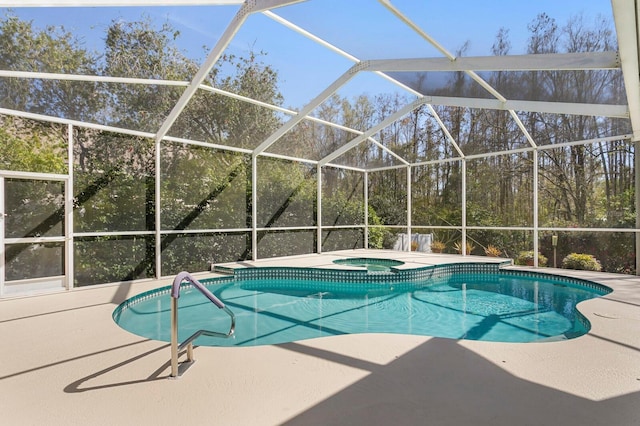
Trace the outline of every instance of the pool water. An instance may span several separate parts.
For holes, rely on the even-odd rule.
[[[487,341],[527,342],[573,338],[587,333],[589,324],[575,308],[579,302],[607,293],[544,276],[533,278],[497,273],[488,275],[458,274],[448,277],[413,282],[340,284],[335,282],[301,281],[286,279],[255,279],[247,280],[227,279],[225,283],[210,285],[209,289],[233,311],[236,317],[236,330],[233,338],[198,337],[196,345],[227,346],[249,346],[275,344],[334,335],[361,333],[395,333]],[[170,295],[166,293],[152,297],[144,297],[138,302],[116,310],[113,317],[121,327],[138,335],[162,341],[170,341]],[[179,341],[184,340],[199,329],[225,331],[229,329],[230,317],[210,303],[197,289],[185,287],[179,299]]]
[[[339,265],[347,266],[360,267],[367,269],[369,271],[391,271],[393,267],[404,265],[404,262],[392,259],[366,258],[347,258],[343,259],[337,259],[332,262]]]

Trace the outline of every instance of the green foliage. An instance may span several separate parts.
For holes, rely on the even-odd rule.
[[[485,247],[491,246],[499,247],[504,257],[515,258],[522,251],[526,251],[531,244],[532,233],[527,231],[514,231],[485,229],[476,229],[467,231],[467,238],[474,242],[477,246]],[[543,246],[540,251],[547,256]]]
[[[330,251],[352,249],[364,248],[364,233],[362,229],[334,229],[332,230],[327,230],[323,231],[322,244],[322,248],[323,252]]]
[[[17,118],[5,118],[0,129],[0,169],[9,170],[48,173],[66,173],[67,167],[65,163],[66,159],[65,142],[60,136],[60,128],[56,126],[41,125]]]
[[[493,245],[490,244],[484,249],[486,256],[491,257],[498,257],[502,254],[501,250],[497,247]]]
[[[602,269],[600,262],[592,255],[586,254],[571,253],[562,260],[562,267],[568,269],[584,270],[593,271],[601,271]]]
[[[463,248],[463,246],[462,242],[455,242],[454,244],[454,248],[458,254],[468,254],[467,255],[471,254],[475,247],[471,242],[467,241]],[[464,253],[463,253],[463,249],[464,249]]]
[[[180,80],[186,78],[197,70],[196,64],[189,61],[173,43],[180,36],[179,32],[174,30],[170,24],[166,22],[158,26],[148,17],[144,17],[137,21],[114,20],[107,30],[105,42],[105,71],[108,75],[134,78],[167,79]]]
[[[198,92],[182,113],[172,128],[172,133],[188,138],[248,149],[253,149],[276,130],[281,124],[281,120],[272,109],[262,107],[227,96],[213,95],[206,92]],[[278,89],[278,74],[274,69],[260,61],[260,56],[251,51],[247,58],[226,55],[222,57],[222,62],[217,65],[208,76],[204,84],[274,105],[280,105],[283,101]],[[285,149],[283,153],[295,156],[296,151]]]
[[[368,213],[369,217],[368,221],[369,225],[375,225],[369,227],[369,233],[368,240],[369,248],[382,249],[386,238],[389,233],[389,231],[378,225],[383,225],[382,220],[377,214],[375,210],[372,206],[368,206]]]
[[[196,62],[185,57],[174,43],[179,34],[167,23],[157,26],[148,17],[138,21],[114,20],[107,29],[105,42],[103,71],[105,75],[166,80],[172,79],[181,81],[190,80],[197,70]],[[146,85],[118,84],[104,87],[112,110],[109,115],[112,123],[119,127],[141,130],[156,131],[176,103],[183,89]]]
[[[370,186],[369,195],[369,202],[385,225],[399,225],[406,224],[407,219],[406,200],[406,170],[402,169],[389,170],[376,172],[369,175],[369,182]]]
[[[32,21],[22,21],[10,13],[0,21],[0,68],[23,71],[97,75],[97,55],[84,49],[80,40],[60,26],[49,26],[43,29],[34,28]],[[3,107],[80,120],[90,120],[95,114],[96,106],[102,104],[102,97],[96,83],[85,83],[57,80],[49,80],[5,79],[0,86],[0,97],[3,101]]]
[[[430,247],[432,252],[435,253],[443,253],[446,248],[446,244],[445,243],[441,241],[436,240],[434,241],[433,241]]]
[[[238,232],[234,233],[219,233],[211,234],[207,233],[189,234],[171,234],[164,237],[162,243],[163,247],[162,254],[162,275],[172,275],[184,270],[193,271],[203,271],[208,269],[211,263],[223,263],[244,260],[250,257],[251,252],[247,250],[251,243],[251,234],[246,232]]]
[[[558,240],[556,256],[560,265],[562,259],[571,253],[587,253],[592,255],[599,260],[603,271],[616,273],[635,274],[635,239],[633,234],[627,233],[583,232],[566,232],[560,234]],[[550,233],[542,237],[540,243],[540,250],[546,255],[551,258],[553,255],[553,251]]]
[[[149,237],[131,236],[106,236],[104,237],[89,237],[77,238],[74,242],[75,270],[74,272],[75,286],[81,286],[153,277],[155,272],[153,243]]]
[[[162,180],[161,191],[170,197],[162,196],[162,229],[176,230],[195,229],[245,228],[251,221],[248,200],[250,196],[250,183],[250,158],[241,154],[190,146],[182,147],[177,144],[168,144],[162,151]]]
[[[153,140],[124,135],[88,130],[82,130],[77,133],[75,152],[79,162],[75,165],[74,182],[76,215],[74,224],[76,232],[125,231],[154,231],[154,200],[155,194]]]
[[[260,158],[258,162],[258,177],[257,194],[259,209],[257,220],[258,226],[263,228],[290,226],[314,226],[316,222],[315,216],[317,193],[316,168],[300,163],[289,161],[267,158]]]
[[[521,251],[514,261],[515,265],[525,265],[532,266],[534,263],[534,251]],[[538,255],[538,266],[542,267],[547,266],[548,258],[540,253]]]

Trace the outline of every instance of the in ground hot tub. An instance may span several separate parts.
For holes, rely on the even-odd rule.
[[[404,265],[404,262],[398,260],[390,259],[366,258],[347,258],[343,259],[337,259],[332,262],[339,265],[359,267],[365,268],[369,271],[390,271],[390,269],[397,266]]]

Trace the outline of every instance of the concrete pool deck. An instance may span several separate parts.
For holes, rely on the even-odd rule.
[[[220,425],[385,425],[591,425],[624,426],[640,424],[640,277],[546,268],[542,271],[589,279],[614,288],[614,293],[578,305],[593,327],[586,336],[566,341],[522,344],[456,340],[416,336],[375,334],[338,336],[263,347],[231,348],[199,347],[195,349],[196,362],[181,379],[168,380],[170,352],[168,343],[147,340],[124,331],[110,317],[117,304],[141,292],[169,284],[169,280],[109,285],[38,296],[0,300],[0,423],[8,425],[163,425],[167,424]],[[414,264],[436,264],[457,261],[487,261],[491,258],[382,251],[356,250],[243,263],[239,266],[327,266],[337,257],[390,257]]]

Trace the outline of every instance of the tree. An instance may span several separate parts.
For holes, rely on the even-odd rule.
[[[0,69],[25,71],[76,74],[96,74],[97,55],[83,48],[80,41],[62,26],[49,26],[43,29],[34,28],[32,22],[22,20],[11,14],[0,20]],[[0,84],[0,97],[3,107],[7,108],[84,121],[92,121],[102,100],[97,84],[47,79],[1,79]]]
[[[166,80],[189,81],[197,69],[196,62],[187,58],[173,44],[179,35],[167,22],[157,28],[148,17],[142,20],[129,22],[115,19],[107,30],[102,73],[109,76]],[[158,129],[183,91],[183,88],[130,84],[111,84],[104,86],[110,107],[105,113],[105,120],[115,126],[129,129],[153,131]]]

